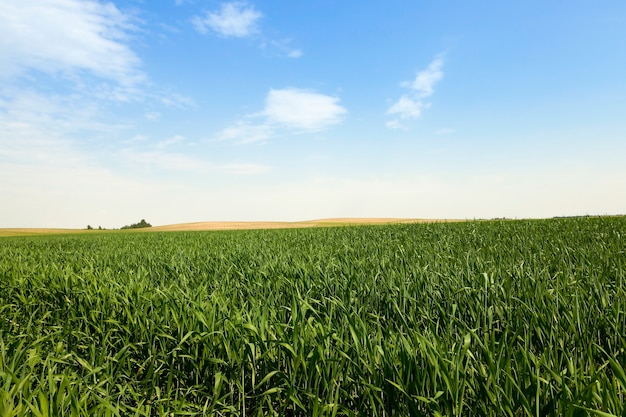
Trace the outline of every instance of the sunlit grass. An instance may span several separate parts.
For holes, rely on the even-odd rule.
[[[347,415],[396,416],[417,415],[533,416],[624,415],[626,388],[626,218],[596,218],[527,221],[414,224],[307,229],[174,233],[118,233],[6,238],[0,241],[0,416],[164,415]]]

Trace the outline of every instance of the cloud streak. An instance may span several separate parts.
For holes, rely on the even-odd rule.
[[[401,86],[409,90],[408,92],[404,94],[387,110],[387,114],[395,117],[387,123],[387,127],[394,129],[405,129],[404,121],[421,117],[424,110],[430,107],[430,103],[425,100],[434,94],[434,87],[443,77],[443,59],[442,55],[438,55],[425,70],[418,72],[414,80],[406,82],[402,82]]]
[[[18,77],[26,71],[33,70],[51,74],[67,74],[84,72],[125,85],[133,85],[145,79],[143,73],[139,70],[140,60],[127,45],[130,35],[136,28],[131,19],[110,3],[103,4],[95,1],[85,0],[7,0],[0,3],[0,52],[4,64],[0,68],[0,77]]]
[[[265,173],[271,169],[268,166],[259,164],[249,164],[239,163],[237,164],[229,164],[223,165],[218,167],[218,171],[226,174],[235,175],[255,175]]]
[[[157,120],[161,114],[154,110],[155,104],[178,108],[190,107],[190,101],[179,95],[146,88],[148,80],[141,68],[141,61],[131,48],[133,33],[139,30],[133,17],[123,13],[114,4],[90,0],[8,0],[0,2],[0,145],[0,155],[12,164],[21,166],[36,161],[45,166],[56,166],[70,163],[68,155],[77,155],[77,159],[92,159],[96,152],[84,153],[85,148],[98,149],[98,158],[102,164],[104,156],[122,132],[132,128],[134,123],[130,117],[111,118],[111,102],[117,105],[150,101],[151,112],[144,113],[147,120]]]
[[[233,141],[240,144],[255,143],[262,143],[269,139],[274,133],[274,129],[268,124],[254,124],[248,121],[241,120],[228,127],[223,129],[217,134],[216,139],[224,141]]]

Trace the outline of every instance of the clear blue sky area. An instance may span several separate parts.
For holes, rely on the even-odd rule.
[[[118,227],[144,218],[155,225],[197,221],[272,220],[294,221],[329,217],[514,218],[626,213],[626,1],[588,1],[351,1],[249,1],[171,0],[167,1],[3,0],[0,7],[0,227]]]

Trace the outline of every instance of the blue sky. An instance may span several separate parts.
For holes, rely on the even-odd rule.
[[[475,218],[510,217],[514,218],[626,213],[626,29],[626,1],[507,1],[310,1],[306,2],[179,0],[146,1],[48,0],[3,0],[0,9],[0,227],[119,227],[144,218],[155,225],[200,221],[270,220],[291,221],[335,217]]]

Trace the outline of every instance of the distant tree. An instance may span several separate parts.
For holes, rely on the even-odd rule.
[[[151,224],[146,222],[145,219],[143,219],[138,223],[132,224],[129,226],[124,226],[120,229],[132,229],[145,228],[152,227],[152,225]]]
[[[93,230],[93,227],[91,225],[87,225],[87,230]]]
[[[137,225],[138,228],[142,228],[151,227],[151,224],[147,223],[144,218]]]
[[[98,226],[98,230],[103,230],[101,226]]]

